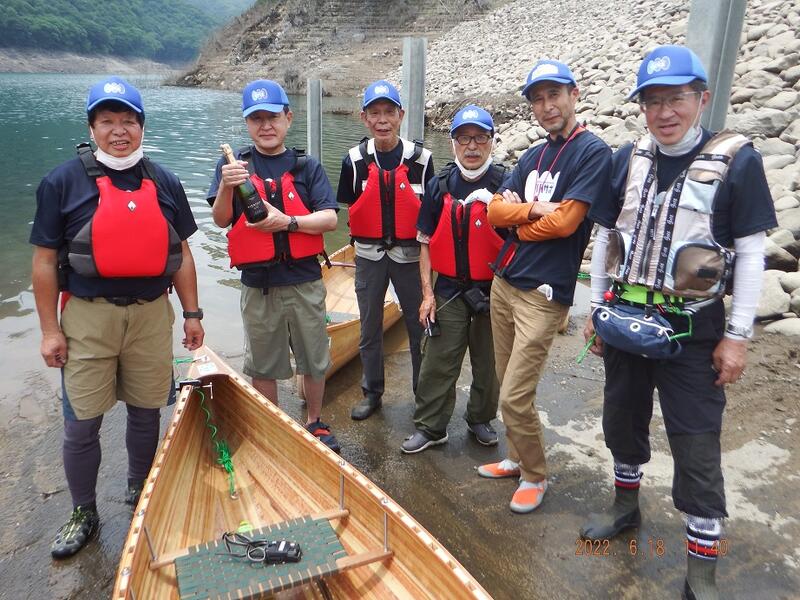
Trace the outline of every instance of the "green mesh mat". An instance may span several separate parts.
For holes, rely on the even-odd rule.
[[[272,565],[256,564],[246,560],[225,555],[227,549],[221,539],[190,548],[188,555],[175,560],[180,600],[192,600],[228,598],[247,599],[258,598],[303,584],[339,572],[336,560],[347,555],[328,519],[313,519],[308,516],[242,533],[250,538],[275,540],[284,539],[298,542],[302,551],[301,562]]]

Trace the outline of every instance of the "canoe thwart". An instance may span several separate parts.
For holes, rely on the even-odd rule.
[[[302,551],[302,559],[296,563],[268,564],[257,563],[231,555],[221,539],[189,548],[188,554],[174,559],[180,600],[195,600],[212,597],[258,598],[312,582],[321,578],[387,558],[391,553],[381,550],[348,556],[329,520],[301,517],[296,519],[242,533],[251,540],[285,540],[297,542]]]

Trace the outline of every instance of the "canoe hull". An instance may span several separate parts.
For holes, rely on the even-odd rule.
[[[349,516],[331,522],[342,544],[350,555],[381,551],[385,541],[393,557],[326,578],[325,583],[333,598],[490,598],[480,585],[423,527],[366,477],[311,436],[306,430],[259,394],[208,349],[199,350],[189,376],[201,378],[206,386],[200,389],[211,418],[230,447],[235,473],[237,499],[230,498],[226,473],[216,464],[199,392],[184,388],[137,507],[123,551],[112,598],[178,599],[175,567],[171,564],[155,570],[149,568],[153,557],[148,547],[148,536],[156,558],[219,538],[224,531],[234,530],[244,522],[256,527],[342,508],[349,510]],[[281,593],[285,597],[323,598],[321,591],[314,583]]]

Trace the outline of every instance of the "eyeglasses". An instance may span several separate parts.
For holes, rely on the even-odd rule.
[[[658,112],[665,106],[671,110],[679,110],[688,106],[690,97],[702,94],[700,91],[686,91],[667,96],[642,98],[638,101],[643,111],[647,111]]]
[[[477,145],[482,145],[488,143],[492,138],[492,136],[488,134],[479,134],[474,136],[466,135],[459,135],[454,137],[457,143],[462,146],[466,146],[470,144],[470,142],[474,140]]]

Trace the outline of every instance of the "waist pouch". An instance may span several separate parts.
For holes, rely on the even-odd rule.
[[[654,309],[649,316],[644,307],[633,306],[625,304],[603,305],[594,311],[592,318],[596,334],[607,344],[619,350],[651,359],[668,359],[677,356],[681,350],[681,344],[676,340],[670,339],[675,333],[670,323]]]
[[[490,312],[490,299],[480,288],[474,287],[463,292],[462,297],[469,309],[474,315],[487,314]]]

